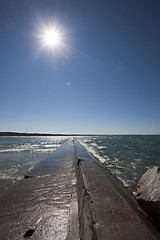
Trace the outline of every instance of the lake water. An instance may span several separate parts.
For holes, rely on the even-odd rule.
[[[23,178],[25,173],[33,168],[38,162],[42,160],[50,153],[54,151],[64,143],[68,138],[64,137],[39,137],[41,136],[35,137],[37,136],[31,137],[28,136],[24,137],[19,136],[17,137],[10,137],[4,136],[6,137],[0,137],[0,177],[1,179],[10,178],[14,178],[18,179]]]
[[[90,152],[98,158],[110,171],[113,174],[120,180],[122,181],[123,185],[129,188],[133,191],[136,189],[138,182],[140,178],[146,171],[154,166],[160,166],[160,135],[148,136],[144,135],[118,135],[116,136],[102,136],[94,137],[87,136],[89,137],[83,137],[79,138],[80,140],[87,149]]]
[[[124,185],[134,191],[140,178],[146,170],[155,166],[160,166],[160,135],[151,136],[133,135],[118,135],[116,136],[91,136],[77,137],[78,140],[84,145],[87,150],[99,159],[103,163],[104,167],[107,167],[111,173],[115,175]],[[50,153],[54,151],[69,139],[72,137],[60,137],[56,136],[42,137],[38,136],[30,137],[19,137],[0,137],[0,179],[7,179],[14,178],[18,179],[23,178],[24,174],[35,166],[38,162],[46,157]]]

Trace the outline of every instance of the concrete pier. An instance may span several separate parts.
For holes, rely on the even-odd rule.
[[[96,163],[94,157],[88,153],[82,145],[77,141],[69,140],[61,147],[51,154],[46,159],[42,161],[27,175],[25,179],[19,181],[0,194],[0,240],[36,239],[51,240],[80,240],[115,240],[130,240],[134,239],[139,240],[145,239],[147,240],[160,239],[160,235],[150,224],[145,222],[133,209],[120,192]]]
[[[18,240],[26,238],[39,240],[64,239],[68,239],[79,240],[78,210],[76,186],[75,166],[76,158],[73,141],[68,141],[64,146],[58,149],[46,159],[38,164],[30,173],[30,177],[20,180],[5,191],[0,194],[0,240]]]

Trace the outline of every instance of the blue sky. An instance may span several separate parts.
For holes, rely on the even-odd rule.
[[[154,134],[160,134],[160,25],[160,0],[91,0],[56,0],[1,0],[0,7],[0,131],[6,131],[33,132],[60,133],[88,133],[111,134],[131,133]],[[48,49],[41,49],[41,44],[38,35],[42,27],[42,23],[46,26],[52,22],[56,23],[64,32],[64,40],[65,48],[59,48],[53,53]]]

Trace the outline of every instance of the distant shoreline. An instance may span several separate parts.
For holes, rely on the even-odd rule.
[[[27,133],[11,132],[0,132],[0,136],[100,136],[103,134],[55,134],[39,133]]]
[[[124,135],[129,136],[143,136],[148,135],[153,136],[160,135],[160,134],[55,134],[39,133],[29,133],[13,132],[0,132],[0,136],[115,136],[122,135],[126,136]]]
[[[40,133],[26,133],[12,132],[0,132],[0,136],[84,136],[84,134],[54,134]]]

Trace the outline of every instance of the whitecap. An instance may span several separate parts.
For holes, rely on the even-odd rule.
[[[101,150],[102,149],[106,149],[108,147],[102,146],[97,146],[97,148]]]
[[[105,159],[98,154],[97,153],[91,146],[89,146],[85,143],[80,141],[80,142],[87,150],[89,152],[94,156],[101,162],[103,163],[107,160]],[[95,146],[94,142],[93,144],[90,145]],[[96,145],[97,147],[97,144]]]

